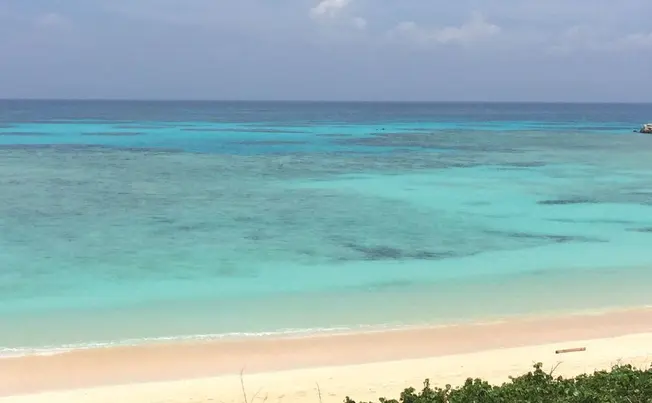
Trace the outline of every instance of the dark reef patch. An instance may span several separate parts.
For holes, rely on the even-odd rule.
[[[172,224],[176,222],[176,220],[167,217],[155,216],[157,217],[152,217],[151,219],[154,223],[166,225]]]
[[[258,233],[251,233],[246,235],[242,238],[252,241],[260,241],[265,239],[267,238],[263,235]]]
[[[185,127],[181,129],[181,131],[192,132],[220,132],[224,131],[223,129],[213,128],[199,128],[191,127],[185,128]]]
[[[518,167],[502,166],[498,166],[494,168],[499,171],[521,171],[528,168]]]
[[[313,250],[303,249],[297,251],[298,253],[304,256],[308,256],[312,257],[319,256],[319,255],[320,254]]]
[[[631,192],[626,195],[630,197],[628,201],[634,203],[638,203],[646,205],[651,205],[652,203],[652,192],[638,191],[636,192]]]
[[[81,145],[67,145],[45,144],[8,144],[4,145],[0,145],[0,149],[11,150],[53,150],[64,151],[71,150],[69,151],[92,150],[96,149],[99,150],[106,148],[101,146]]]
[[[358,253],[363,255],[364,260],[376,261],[391,260],[439,260],[449,258],[457,257],[458,255],[452,252],[447,251],[443,252],[423,251],[407,251],[394,247],[381,245],[379,246],[366,246],[354,243],[345,243],[344,246]]]
[[[652,227],[643,227],[639,228],[632,228],[628,229],[628,231],[633,232],[648,233],[652,233]]]
[[[304,132],[296,130],[279,129],[269,128],[231,128],[233,129],[222,128],[215,131],[233,132],[250,133],[262,133],[283,134],[304,134]]]
[[[584,204],[594,204],[599,202],[595,200],[587,198],[570,198],[568,199],[546,200],[537,201],[537,204],[542,205],[563,205]]]
[[[11,131],[13,132],[0,132],[0,136],[15,136],[24,137],[43,136],[50,136],[50,134],[42,132],[17,132]]]
[[[248,223],[255,222],[256,220],[256,218],[248,216],[237,216],[233,218],[233,221],[241,223]]]
[[[127,147],[100,145],[80,144],[9,144],[7,145],[0,145],[0,149],[9,150],[40,150],[65,151],[75,152],[80,151],[94,151],[103,152],[118,151],[139,153],[162,154],[171,154],[186,153],[186,151],[181,149],[144,147],[140,148],[136,147]]]
[[[190,127],[180,129],[183,131],[194,132],[225,132],[248,133],[259,133],[282,134],[301,134],[305,132],[288,130],[278,129],[254,128],[212,128]]]
[[[115,132],[85,132],[80,134],[83,136],[97,136],[118,137],[127,137],[143,135],[145,133],[139,132],[123,132],[117,131]]]
[[[526,168],[543,167],[547,165],[546,163],[538,161],[534,161],[530,162],[515,162],[503,164],[501,164],[501,166],[512,167],[522,168]]]
[[[636,224],[636,222],[627,220],[605,219],[598,219],[594,220],[584,219],[547,219],[547,221],[567,223],[576,223],[599,224],[610,224],[627,225],[631,225]]]
[[[215,227],[206,223],[191,223],[187,224],[174,225],[173,228],[175,231],[188,232],[192,232],[211,231],[215,229]]]
[[[250,141],[244,140],[246,141],[237,141],[229,142],[229,144],[240,145],[269,145],[267,146],[276,145],[287,145],[310,144],[307,142],[300,141],[284,140],[280,140],[276,141],[272,140]]]
[[[506,144],[488,142],[486,139],[461,137],[463,134],[445,131],[434,133],[416,133],[412,132],[394,133],[374,133],[372,137],[344,139],[335,140],[341,144],[348,145],[377,146],[384,147],[408,147],[429,150],[435,149],[440,150],[464,152],[478,152],[484,154],[488,152],[508,152],[511,154],[524,153],[524,150]]]
[[[321,134],[316,134],[317,137],[337,138],[343,138],[350,137],[354,136],[352,134],[338,133],[319,133]]]
[[[432,138],[425,137],[421,135],[409,135],[398,133],[384,133],[373,137],[342,139],[336,141],[336,143],[347,145],[375,146],[386,147],[408,147],[431,148],[440,148],[440,145],[432,141]]]
[[[580,236],[545,234],[536,234],[521,232],[499,231],[485,231],[486,234],[491,235],[499,235],[517,239],[529,239],[538,240],[555,243],[585,242],[598,243],[609,242],[602,239],[590,237]]]
[[[134,124],[136,125],[117,125],[113,127],[116,129],[136,130],[151,129],[165,129],[170,128],[175,126],[155,125],[140,125]]]

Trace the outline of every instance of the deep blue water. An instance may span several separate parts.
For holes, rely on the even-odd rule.
[[[270,123],[283,125],[289,122],[366,124],[397,122],[417,123],[426,122],[533,122],[557,124],[562,123],[580,124],[585,123],[622,123],[625,129],[632,129],[649,120],[651,104],[618,104],[515,103],[409,103],[339,102],[272,102],[148,101],[72,101],[0,100],[0,123],[20,123],[47,122],[55,120],[81,120],[153,122],[181,122],[198,121],[216,123]]]
[[[6,354],[44,348],[101,343],[126,343],[159,338],[213,337],[441,323],[528,314],[649,305],[652,279],[652,136],[633,133],[633,129],[652,119],[652,105],[600,104],[347,103],[44,101],[0,101],[0,347]]]

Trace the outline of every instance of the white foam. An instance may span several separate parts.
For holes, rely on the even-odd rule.
[[[239,332],[216,334],[208,334],[173,336],[150,337],[135,339],[127,339],[115,341],[82,343],[57,346],[27,347],[0,347],[0,358],[11,358],[29,356],[51,356],[75,351],[104,348],[137,346],[141,345],[161,343],[204,341],[234,339],[232,340],[251,338],[268,338],[272,337],[293,338],[308,337],[316,335],[334,334],[347,334],[365,331],[385,331],[389,329],[395,329],[402,328],[402,325],[362,325],[353,327],[340,326],[325,328],[298,328],[282,329],[275,331],[253,332]]]
[[[250,332],[238,332],[171,336],[149,337],[108,341],[33,347],[0,347],[0,359],[30,356],[51,356],[75,351],[106,348],[140,346],[150,344],[158,344],[192,342],[204,342],[224,340],[235,340],[261,338],[300,338],[324,335],[347,335],[364,332],[369,333],[453,326],[472,323],[479,324],[501,323],[511,319],[533,319],[551,317],[563,315],[575,315],[592,316],[627,310],[627,308],[615,306],[599,309],[580,309],[571,311],[557,310],[525,315],[513,315],[490,317],[486,317],[482,320],[472,319],[440,323],[425,322],[415,323],[367,324],[352,326],[337,326],[321,328],[288,328],[272,331]],[[644,305],[637,308],[652,308],[652,305]]]

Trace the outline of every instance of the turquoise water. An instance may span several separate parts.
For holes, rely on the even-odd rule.
[[[631,132],[652,109],[647,105],[413,104],[82,103],[2,101],[0,111],[0,353],[10,355],[64,348],[173,339],[313,333],[492,319],[511,315],[555,313],[637,306],[652,304],[652,137]]]

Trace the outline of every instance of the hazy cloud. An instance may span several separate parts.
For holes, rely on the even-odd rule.
[[[346,10],[351,4],[353,0],[321,0],[317,5],[310,9],[309,14],[312,19],[321,22],[339,25],[344,24],[362,31],[367,28],[368,23],[366,19],[359,16],[351,16]]]
[[[352,19],[353,26],[359,29],[365,29],[367,26],[367,22],[364,18],[358,17],[356,17]]]
[[[647,33],[636,33],[628,35],[619,40],[616,41],[617,46],[620,48],[646,49],[652,49],[652,31]]]
[[[310,11],[310,16],[316,19],[327,17],[335,17],[345,8],[351,3],[351,0],[322,0],[314,7]]]
[[[575,52],[607,52],[652,50],[652,32],[638,32],[626,34],[606,32],[589,26],[584,25],[582,26],[574,26],[562,32],[550,47],[549,50],[552,54],[567,54]]]
[[[440,28],[427,27],[423,27],[411,21],[401,22],[389,32],[390,38],[407,40],[421,46],[437,45],[444,44],[469,44],[476,41],[482,40],[495,35],[501,32],[501,27],[488,22],[480,13],[474,13],[470,20],[460,26],[452,26]]]

